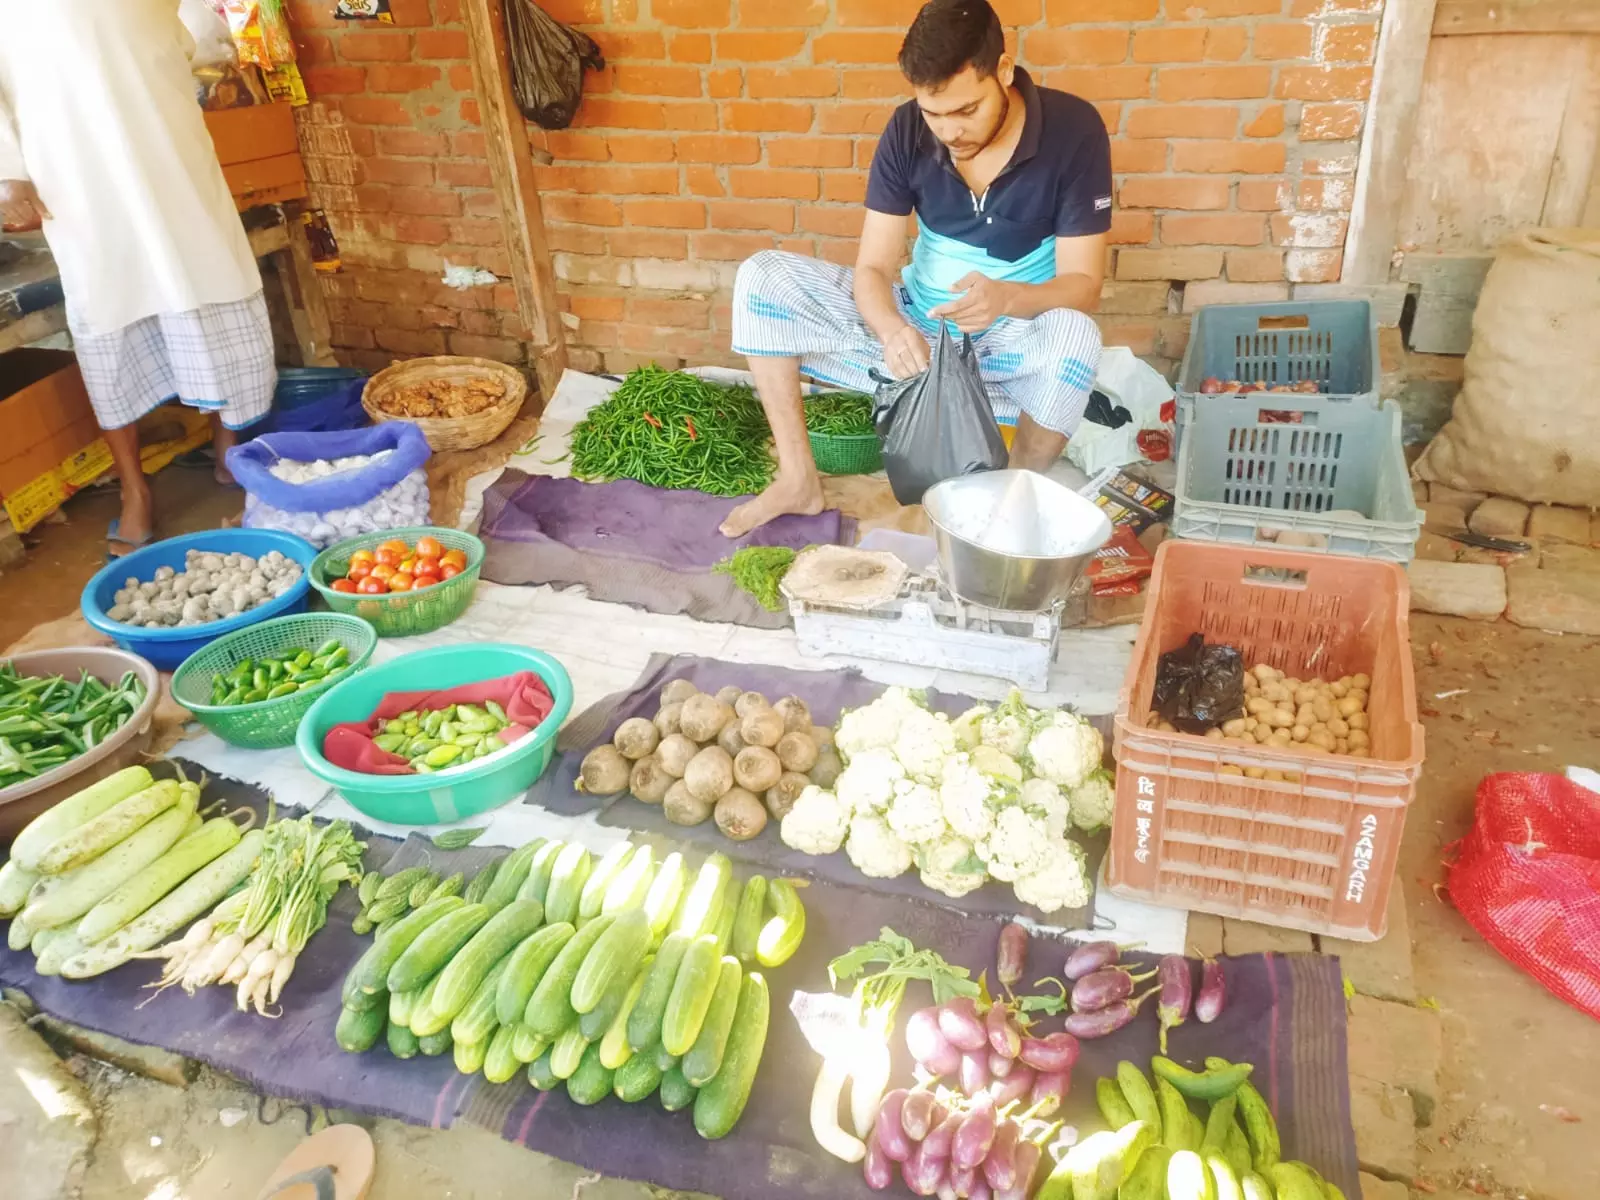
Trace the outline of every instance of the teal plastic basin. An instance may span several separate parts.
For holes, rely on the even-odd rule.
[[[553,656],[521,645],[493,643],[442,647],[407,654],[346,678],[318,700],[301,720],[295,743],[306,766],[366,815],[385,822],[413,825],[453,822],[491,810],[521,795],[544,773],[553,758],[558,730],[572,707],[573,691],[569,674]],[[537,729],[508,752],[463,769],[442,774],[389,776],[347,771],[328,762],[320,751],[325,735],[336,724],[367,719],[388,692],[438,690],[501,677],[530,669],[542,679],[554,698],[554,708]]]

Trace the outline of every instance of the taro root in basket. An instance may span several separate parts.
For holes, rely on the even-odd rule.
[[[375,421],[408,420],[419,426],[434,451],[473,449],[494,439],[513,421],[526,396],[527,382],[518,370],[493,360],[459,356],[441,356],[397,362],[371,378],[363,391],[363,408]]]

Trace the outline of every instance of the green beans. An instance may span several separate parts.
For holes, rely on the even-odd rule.
[[[772,480],[775,468],[770,449],[770,430],[758,400],[749,387],[722,387],[685,373],[667,371],[654,365],[633,370],[609,400],[591,411],[574,429],[571,440],[571,475],[582,480],[634,479],[655,487],[699,490],[713,495],[732,496],[762,491]]]
[[[263,658],[243,660],[227,671],[213,675],[210,702],[214,706],[234,706],[256,703],[323,687],[349,668],[349,650],[335,639],[330,639],[315,651],[292,647]]]
[[[64,676],[28,677],[19,675],[10,660],[0,664],[0,789],[55,768],[101,743],[135,713],[147,694],[138,676],[130,672],[111,686],[85,672],[72,684]]]
[[[826,393],[806,398],[804,408],[807,428],[809,432],[833,436],[847,436],[876,433],[872,418],[872,398],[861,393]]]

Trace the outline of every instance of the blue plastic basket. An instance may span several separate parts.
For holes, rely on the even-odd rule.
[[[112,638],[118,646],[144,657],[160,670],[175,670],[186,658],[220,636],[277,616],[305,611],[309,598],[309,567],[318,550],[298,536],[270,530],[223,529],[178,536],[138,549],[107,564],[88,581],[81,594],[81,608],[86,621],[94,628]],[[196,626],[147,628],[112,620],[107,614],[127,577],[147,582],[162,565],[182,571],[189,550],[219,553],[244,553],[258,558],[274,549],[302,564],[302,577],[282,595],[261,606],[229,618]]]

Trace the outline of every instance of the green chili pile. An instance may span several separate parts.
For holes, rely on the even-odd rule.
[[[754,546],[739,549],[713,567],[714,572],[730,576],[737,587],[749,594],[768,611],[780,611],[785,604],[778,587],[797,557],[797,550],[780,546]]]
[[[92,749],[129,719],[144,701],[147,689],[132,671],[111,686],[84,672],[76,683],[69,683],[64,676],[23,677],[9,661],[0,664],[0,789],[38,775]]]
[[[805,398],[806,425],[809,432],[833,436],[850,436],[876,433],[872,418],[872,397],[859,393],[827,393]]]
[[[633,370],[609,400],[591,411],[573,430],[571,441],[571,475],[591,482],[630,478],[654,487],[698,490],[712,495],[735,496],[763,491],[776,471],[769,444],[771,433],[759,402],[749,387],[724,387],[685,373],[665,370],[652,365]]]

